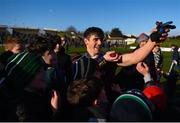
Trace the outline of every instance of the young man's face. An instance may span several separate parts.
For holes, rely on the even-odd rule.
[[[49,51],[47,50],[42,57],[46,64],[47,64],[51,66],[51,65],[55,65],[57,62],[57,60],[56,55],[54,51]]]
[[[104,40],[95,34],[93,34],[88,37],[90,38],[85,38],[84,40],[87,50],[87,52],[91,55],[98,55],[100,53],[101,47],[103,41]]]
[[[55,54],[56,53],[60,51],[61,45],[57,43],[54,49]]]

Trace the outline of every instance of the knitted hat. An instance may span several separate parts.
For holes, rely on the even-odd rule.
[[[139,43],[143,41],[147,41],[149,38],[149,36],[147,34],[143,33],[141,33],[137,38],[135,41],[135,42]]]
[[[22,90],[25,86],[29,84],[35,76],[38,71],[44,66],[44,62],[43,61],[40,57],[35,54],[27,52],[23,52],[16,55],[14,55],[8,59],[8,63],[6,67],[5,66],[6,77],[5,79],[9,86],[13,89],[17,90]]]
[[[155,105],[159,110],[164,111],[164,110],[166,106],[167,100],[166,101],[166,96],[164,92],[160,87],[153,85],[146,87],[143,92],[150,101],[154,104],[155,104]]]
[[[129,91],[119,96],[115,101],[112,106],[112,108],[110,114],[110,120],[115,121],[150,121],[152,120],[152,116],[153,106],[141,91],[134,89]]]

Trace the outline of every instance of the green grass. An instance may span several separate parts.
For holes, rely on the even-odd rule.
[[[180,39],[167,39],[167,40],[162,43],[161,42],[161,47],[171,47],[172,44],[174,44],[178,46],[180,46]],[[133,46],[138,45],[135,43],[133,44],[130,45]]]
[[[180,46],[180,39],[168,39],[160,45],[163,47],[170,47],[172,43],[173,44],[176,44],[174,45]]]
[[[163,60],[164,58],[163,63],[163,69],[164,71],[168,71],[171,64],[171,52],[163,52]]]
[[[84,47],[70,47],[67,53],[71,55],[72,56],[76,54],[82,54],[87,51],[86,50]]]

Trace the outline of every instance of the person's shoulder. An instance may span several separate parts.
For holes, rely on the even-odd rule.
[[[0,59],[7,59],[13,55],[13,52],[9,51],[6,51],[0,54]]]
[[[72,56],[72,63],[75,63],[80,61],[80,59],[83,59],[84,55],[78,54],[76,54]]]

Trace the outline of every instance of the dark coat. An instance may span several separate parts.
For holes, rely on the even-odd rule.
[[[60,51],[57,53],[58,65],[58,66],[60,69],[60,70],[64,72],[66,76],[66,82],[68,86],[69,84],[72,79],[71,76],[72,78],[72,68],[71,70],[72,66],[72,63],[71,56],[65,53],[65,51],[64,47],[61,47]]]
[[[179,58],[180,60],[179,55],[178,48],[175,48],[172,53],[172,60],[175,60],[179,66]]]
[[[31,122],[35,121],[38,122],[47,121],[51,121],[52,116],[52,112],[50,106],[46,97],[37,92],[25,91],[24,91],[22,95],[19,97],[15,99],[10,101],[8,105],[8,117],[7,121],[16,121],[27,122]]]

